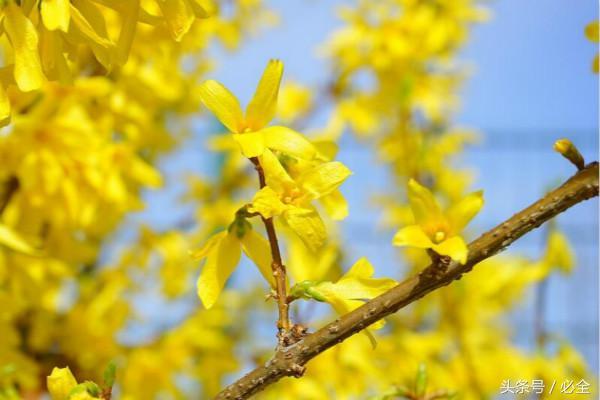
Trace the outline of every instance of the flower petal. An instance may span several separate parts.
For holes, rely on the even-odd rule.
[[[431,248],[434,244],[419,225],[410,225],[399,230],[395,235],[393,239],[393,245],[398,246],[408,246],[420,248]]]
[[[114,46],[108,35],[105,18],[100,9],[92,2],[77,1],[75,5],[71,4],[70,9],[71,21],[69,30],[69,34],[76,32],[88,40],[96,58],[107,70],[111,70],[113,54],[112,53]]]
[[[348,215],[348,204],[342,193],[338,190],[334,190],[334,191],[325,196],[321,197],[319,200],[324,207],[328,215],[334,220],[341,220],[345,219]]]
[[[438,244],[431,247],[434,251],[441,255],[445,255],[458,262],[462,264],[466,263],[468,254],[468,250],[467,246],[462,237],[458,236],[454,236]]]
[[[4,11],[5,15],[4,22],[4,27],[14,51],[14,77],[19,89],[25,92],[35,90],[40,88],[45,79],[41,66],[38,50],[38,36],[34,25],[23,13],[20,7],[11,1],[5,6]]]
[[[566,236],[561,232],[557,230],[552,230],[548,237],[546,251],[542,260],[549,268],[556,267],[564,273],[568,273],[572,270],[575,263],[575,255],[571,246]]]
[[[283,192],[288,188],[296,186],[296,184],[283,167],[278,158],[269,150],[267,148],[259,159],[262,168],[264,172],[267,185],[277,192]]]
[[[0,127],[7,125],[10,121],[11,117],[11,107],[9,98],[3,85],[0,82]]]
[[[323,282],[310,289],[317,294],[333,307],[336,312],[342,316],[363,305],[364,301],[346,298],[343,291],[338,287],[337,283],[327,282]],[[363,332],[368,338],[373,348],[376,346],[376,341],[370,329],[379,329],[384,326],[384,321],[380,320],[371,325],[369,329],[362,330]]]
[[[450,225],[452,232],[458,235],[481,209],[484,203],[483,195],[483,191],[476,191],[466,196],[457,203],[448,209],[446,216]]]
[[[72,82],[71,76],[71,72],[67,63],[63,50],[63,40],[62,40],[60,31],[51,31],[43,29],[40,33],[40,41],[39,46],[40,56],[44,72],[47,78],[51,80],[55,80],[67,84]]]
[[[283,72],[283,63],[278,60],[270,60],[266,67],[252,99],[248,105],[246,112],[246,119],[248,126],[253,130],[258,130],[266,126],[268,122],[272,120],[275,114],[277,105],[277,100],[281,79]]]
[[[268,186],[264,186],[254,197],[252,203],[248,209],[249,212],[259,212],[263,218],[270,218],[281,214],[289,207],[281,201],[278,193]]]
[[[367,300],[376,297],[397,285],[397,282],[392,279],[386,278],[373,278],[374,269],[372,265],[367,259],[363,257],[357,261],[345,275],[335,283],[336,291],[340,296],[348,299],[361,300]]]
[[[263,276],[272,287],[275,287],[275,282],[273,277],[271,264],[272,262],[272,257],[269,242],[253,230],[249,230],[241,239],[242,247],[244,252],[254,263],[256,265]]]
[[[116,49],[116,61],[118,65],[124,65],[127,61],[136,31],[140,12],[140,0],[131,0],[123,2],[123,6],[120,11],[121,19],[121,29],[120,31]]]
[[[64,32],[68,32],[69,23],[70,19],[69,0],[42,0],[40,8],[43,24],[49,31],[60,30]]]
[[[408,197],[410,204],[416,223],[422,226],[426,226],[437,223],[444,220],[442,212],[437,202],[430,191],[430,190],[423,186],[413,179],[410,179],[408,186]]]
[[[340,186],[352,173],[345,165],[336,161],[323,163],[303,173],[297,180],[298,184],[302,187],[304,191],[308,192],[313,199],[328,195]]]
[[[206,242],[200,249],[190,252],[191,257],[196,260],[200,260],[206,257],[210,252],[228,233],[227,231],[222,231],[210,237]]]
[[[250,158],[259,156],[263,154],[265,147],[264,138],[261,131],[256,132],[233,133],[233,137],[240,147],[242,154],[246,157]]]
[[[194,13],[197,18],[207,18],[215,14],[214,6],[209,1],[197,0],[188,0],[189,4],[191,7]]]
[[[238,132],[243,122],[243,116],[241,108],[237,99],[229,90],[219,83],[213,80],[207,80],[199,88],[199,95],[201,100],[206,107],[213,112],[220,122],[232,132]]]
[[[169,28],[171,35],[176,41],[180,41],[185,33],[187,33],[193,22],[195,17],[193,9],[186,0],[157,0],[156,2],[160,8]]]
[[[273,150],[277,150],[296,157],[306,159],[311,159],[315,157],[317,153],[316,149],[305,136],[289,128],[281,126],[273,126],[262,129],[261,131],[264,135],[266,146]]]
[[[307,247],[313,251],[315,251],[323,245],[326,239],[326,230],[322,220],[315,208],[303,209],[305,208],[290,207],[283,215],[290,228],[300,237]]]
[[[76,380],[69,368],[70,367],[60,368],[54,367],[50,376],[47,377],[47,388],[53,400],[66,400],[69,396],[72,390],[77,384]]]
[[[227,234],[219,242],[209,253],[206,258],[206,262],[203,268],[197,283],[197,292],[204,306],[208,309],[213,306],[220,294],[226,282],[239,262],[241,252],[240,241],[232,234]]]

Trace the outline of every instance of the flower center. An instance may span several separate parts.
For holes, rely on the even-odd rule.
[[[435,232],[433,239],[436,244],[437,244],[443,241],[446,237],[446,236],[445,232],[441,231],[436,231],[438,232]]]
[[[301,194],[301,190],[297,188],[292,188],[283,198],[283,202],[287,204],[291,203],[298,198]]]

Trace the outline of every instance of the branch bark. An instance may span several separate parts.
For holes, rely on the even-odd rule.
[[[216,400],[246,399],[286,376],[300,377],[305,369],[305,364],[321,353],[364,329],[375,322],[395,312],[431,292],[460,278],[480,262],[498,253],[528,232],[571,207],[590,198],[598,196],[598,163],[594,161],[578,172],[559,187],[550,192],[534,203],[478,238],[469,244],[469,257],[465,266],[454,262],[444,263],[443,259],[433,262],[420,273],[405,280],[387,292],[367,302],[362,306],[343,316],[304,338],[291,346],[278,348],[273,357],[264,365],[257,368],[230,385],[216,396]]]
[[[261,217],[265,227],[270,245],[272,258],[272,271],[276,287],[278,310],[278,323],[277,321],[279,343],[283,346],[288,345],[287,340],[290,329],[289,312],[289,308],[286,285],[286,270],[283,263],[276,233],[272,218],[267,218]],[[254,165],[259,177],[259,185],[262,190],[266,185],[266,181],[264,171],[258,158],[255,157],[250,159]]]

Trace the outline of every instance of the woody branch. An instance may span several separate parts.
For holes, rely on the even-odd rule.
[[[583,168],[561,185],[531,205],[484,234],[469,244],[469,259],[464,265],[454,262],[448,262],[443,258],[439,258],[418,274],[408,278],[387,292],[367,302],[362,306],[344,315],[289,347],[280,347],[266,364],[257,368],[230,385],[216,396],[216,400],[235,399],[246,399],[286,376],[300,377],[303,373],[306,365],[311,359],[379,320],[395,312],[431,292],[460,278],[477,264],[501,251],[525,234],[573,206],[588,199],[598,196],[598,162],[593,162]]]
[[[280,344],[285,345],[287,342],[287,337],[290,329],[289,314],[289,307],[286,289],[286,270],[283,264],[277,236],[272,218],[267,218],[261,217],[266,230],[270,246],[272,258],[272,271],[276,287],[276,298],[278,306],[278,320],[277,325],[279,332],[278,336]],[[255,157],[250,159],[254,165],[259,177],[259,185],[262,190],[266,185],[265,174],[258,158]]]

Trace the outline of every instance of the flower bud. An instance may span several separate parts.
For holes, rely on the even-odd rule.
[[[584,168],[585,164],[583,157],[579,151],[576,147],[569,139],[563,138],[564,139],[557,140],[554,145],[554,149],[562,155],[572,163],[580,170]]]
[[[47,377],[47,382],[48,390],[51,396],[52,400],[66,400],[68,397],[72,389],[77,386],[77,382],[75,378],[68,367],[62,368],[57,368],[55,367],[52,372],[50,376]]]

